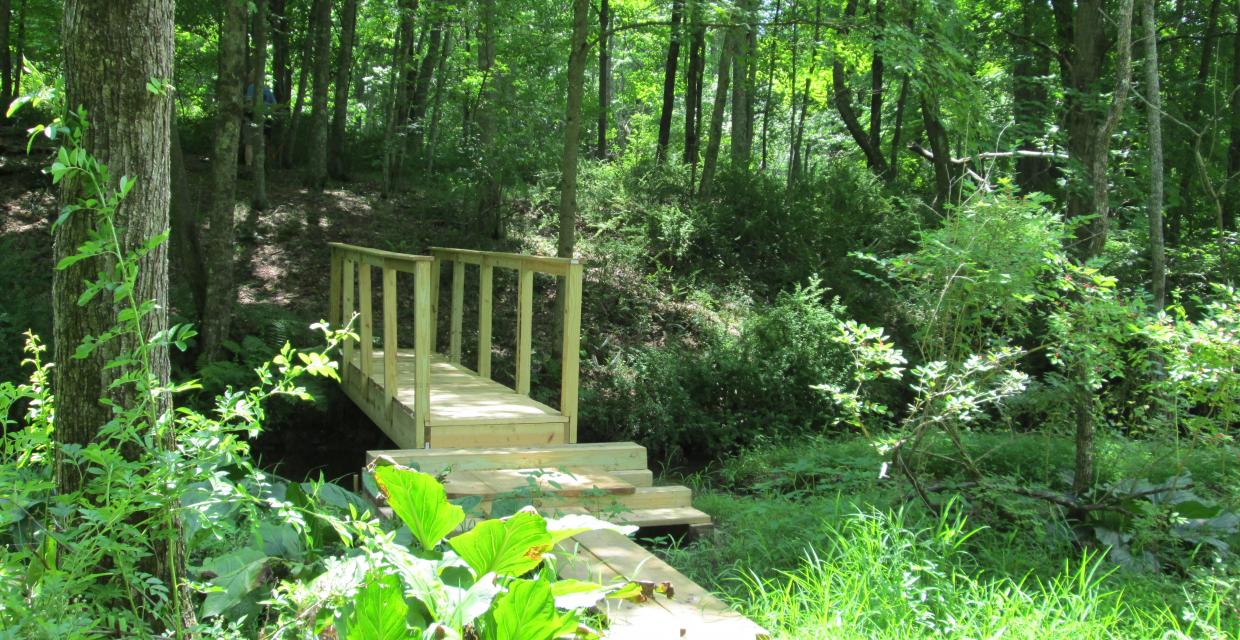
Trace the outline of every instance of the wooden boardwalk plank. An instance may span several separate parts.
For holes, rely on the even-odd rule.
[[[426,473],[439,473],[449,468],[463,470],[489,470],[509,468],[579,468],[611,472],[634,470],[647,471],[647,457],[645,448],[633,442],[614,442],[567,445],[557,444],[544,446],[511,448],[499,447],[378,450],[367,452],[367,465],[384,458],[399,464],[417,467]]]

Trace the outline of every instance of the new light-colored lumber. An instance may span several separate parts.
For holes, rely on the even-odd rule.
[[[517,321],[518,322],[517,333],[515,382],[515,389],[518,394],[528,395],[530,387],[532,342],[533,286],[534,271],[522,268],[519,272],[519,277]]]
[[[374,362],[372,357],[373,343],[372,273],[373,267],[367,264],[362,264],[358,273],[359,303],[360,310],[359,345],[363,379],[367,379],[372,375]]]
[[[389,416],[394,412],[394,402],[398,388],[397,354],[398,350],[397,319],[397,271],[390,268],[384,268],[383,274],[383,381],[384,413]]]
[[[355,289],[354,262],[347,258],[342,258],[343,289],[342,296],[342,314],[343,322],[351,322],[354,314],[354,295]],[[349,364],[353,361],[355,348],[352,340],[346,340],[343,349],[344,364],[342,375],[342,382],[346,389],[351,380]]]
[[[450,473],[447,478],[451,479],[458,473],[465,473],[468,478],[480,480],[489,489],[485,492],[477,494],[485,500],[501,495],[527,489],[560,498],[576,498],[597,493],[609,495],[626,495],[635,493],[638,488],[613,475],[602,472],[591,474],[575,473],[570,470],[522,469],[502,469],[498,470],[480,470]]]
[[[479,319],[477,372],[480,377],[491,378],[493,294],[493,267],[488,259],[483,259],[480,265],[479,286]]]
[[[385,460],[408,466],[415,466],[426,473],[439,473],[448,468],[456,470],[490,470],[508,468],[557,468],[586,467],[611,472],[625,470],[646,469],[647,457],[645,448],[633,442],[619,442],[508,448],[500,447],[469,449],[381,450],[367,451],[367,464]]]
[[[342,257],[339,252],[332,250],[330,256],[329,306],[328,320],[333,329],[338,328],[342,320],[341,302],[342,282]]]
[[[561,358],[561,395],[560,412],[568,418],[566,441],[574,444],[577,440],[577,422],[579,371],[581,308],[582,300],[582,264],[572,263],[568,267],[563,290],[565,297],[563,306]]]
[[[418,262],[415,271],[415,305],[414,320],[415,330],[414,371],[413,380],[415,391],[414,395],[415,447],[420,448],[425,447],[427,425],[430,408],[430,356],[433,341],[432,292],[432,268],[438,262]]]
[[[450,323],[449,360],[454,363],[460,363],[462,351],[462,332],[464,300],[465,264],[461,262],[453,264],[452,273],[453,279]]]

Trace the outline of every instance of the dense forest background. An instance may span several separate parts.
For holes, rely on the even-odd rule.
[[[174,117],[171,146],[170,314],[201,329],[186,352],[172,355],[175,376],[203,381],[181,401],[201,406],[229,387],[242,387],[284,344],[317,345],[311,323],[327,315],[329,240],[408,253],[449,246],[580,257],[585,261],[580,425],[583,441],[635,440],[647,446],[663,472],[687,478],[722,524],[726,540],[667,550],[698,577],[753,603],[751,613],[800,637],[820,637],[824,612],[884,608],[848,589],[862,569],[828,576],[804,548],[821,548],[836,564],[886,562],[854,541],[873,539],[902,562],[940,561],[924,578],[943,606],[838,623],[836,631],[917,620],[927,634],[992,629],[1001,622],[948,620],[973,598],[1004,608],[985,585],[959,586],[953,575],[1035,576],[1051,604],[1022,618],[1032,632],[1135,636],[1173,628],[1191,637],[1231,637],[1240,627],[1237,431],[1240,300],[1230,286],[1240,274],[1240,3],[1230,0],[183,0],[175,6]],[[26,131],[50,118],[65,77],[61,1],[0,0],[0,99],[26,104],[3,123],[0,194],[5,210],[0,235],[0,381],[20,378],[24,331],[52,336],[52,265],[61,258],[48,239],[59,193],[44,172],[57,141]],[[365,450],[392,446],[331,383],[311,383],[312,405],[275,399],[254,449],[264,465],[290,477],[353,474]],[[539,335],[534,356],[534,395],[552,401],[559,378],[550,335]],[[801,594],[795,605],[768,580],[795,575],[792,585],[832,585],[858,600]],[[1092,620],[1083,604],[1118,584],[1134,596]],[[956,512],[995,535],[966,549]],[[1093,582],[1093,548],[1123,573]],[[556,287],[539,285],[538,312],[552,318]],[[497,346],[496,377],[512,376],[514,353]],[[513,313],[514,299],[498,283],[496,313]],[[512,344],[513,325],[498,318],[495,344]],[[1052,631],[1039,614],[1080,624]],[[874,520],[847,520],[854,507],[875,510]],[[899,591],[900,575],[866,575]]]

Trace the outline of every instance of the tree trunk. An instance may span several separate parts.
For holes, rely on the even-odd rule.
[[[331,9],[331,0],[314,0],[313,9],[316,15],[315,28],[312,35],[314,42],[314,59],[312,79],[311,122],[306,180],[309,187],[320,192],[325,186],[327,175],[327,148],[329,107],[328,96],[330,80],[331,26],[332,22]]]
[[[1240,214],[1240,190],[1235,183],[1236,177],[1240,175],[1240,29],[1232,36],[1233,54],[1233,62],[1231,72],[1231,80],[1229,110],[1229,143],[1227,155],[1227,174],[1229,178],[1226,184],[1226,192],[1228,205],[1225,209],[1223,225],[1227,231],[1236,231],[1236,221]],[[1240,26],[1240,3],[1236,3],[1236,24]]]
[[[598,99],[599,103],[597,157],[601,160],[605,160],[607,156],[607,134],[609,119],[610,99],[609,90],[611,69],[610,56],[610,41],[608,31],[610,27],[610,13],[609,0],[600,0],[599,15],[599,22],[600,32],[598,44],[599,48],[598,59],[599,63],[598,82]]]
[[[425,136],[425,128],[423,122],[427,110],[431,84],[435,70],[439,66],[438,59],[442,49],[445,26],[441,21],[434,24],[431,28],[428,46],[420,64],[414,85],[410,108],[410,122],[413,154],[415,158],[421,158]]]
[[[449,70],[447,63],[451,52],[452,34],[449,29],[445,34],[441,53],[439,57],[438,67],[435,73],[436,84],[434,96],[432,101],[431,118],[427,136],[426,165],[427,173],[433,172],[434,166],[435,152],[442,114],[442,102],[446,87],[450,85],[448,74]]]
[[[7,119],[6,113],[9,105],[14,96],[13,81],[13,63],[9,38],[12,14],[11,0],[0,0],[0,120]]]
[[[939,114],[937,98],[928,90],[919,98],[924,125],[933,155],[932,161],[935,177],[935,195],[932,207],[941,214],[945,214],[947,206],[956,202],[953,192],[954,176],[953,175],[949,140],[945,129],[942,124]]]
[[[222,342],[228,338],[235,291],[233,277],[233,265],[235,254],[234,231],[234,213],[236,202],[237,160],[244,107],[244,59],[246,44],[246,0],[228,0],[222,5],[216,86],[216,101],[215,134],[211,171],[211,203],[207,216],[208,227],[206,237],[207,298],[202,321],[202,355],[210,361],[220,356]]]
[[[281,143],[282,165],[287,168],[292,167],[301,127],[301,117],[313,64],[313,55],[318,12],[311,9],[308,13],[304,40],[301,55],[296,97],[288,118],[289,122],[286,135],[282,136]]]
[[[1213,65],[1219,6],[1219,0],[1211,0],[1208,10],[1205,37],[1201,44],[1201,52],[1195,81],[1188,92],[1191,96],[1189,109],[1185,117],[1186,123],[1195,130],[1184,137],[1183,160],[1180,165],[1179,206],[1171,213],[1170,239],[1173,244],[1179,244],[1182,224],[1190,211],[1194,210],[1195,202],[1191,190],[1193,179],[1199,176],[1196,154],[1203,139],[1207,139],[1207,125],[1203,117],[1207,102],[1211,95],[1209,88],[1210,71]]]
[[[904,115],[909,85],[909,79],[907,75],[902,78],[900,91],[897,101],[890,152],[889,169],[888,176],[890,182],[894,183],[899,178],[899,153],[901,149]]]
[[[575,249],[577,209],[576,205],[577,161],[581,121],[581,107],[584,90],[584,73],[589,50],[588,35],[588,15],[591,4],[589,0],[573,0],[573,15],[571,45],[568,67],[568,85],[564,143],[561,166],[559,220],[559,234],[557,246],[557,257],[574,257]],[[556,300],[563,300],[563,286]]]
[[[735,32],[732,28],[726,28],[723,33],[723,39],[718,66],[717,79],[703,167],[699,193],[704,198],[710,198],[717,165],[722,133],[723,112],[727,105]]]
[[[412,53],[413,41],[414,16],[416,12],[416,2],[412,0],[401,0],[399,7],[400,16],[398,33],[394,48],[388,89],[390,93],[388,100],[385,126],[381,197],[388,198],[394,190],[398,164],[398,153],[403,144],[404,127],[402,114],[407,85],[403,80]]]
[[[733,170],[747,170],[751,156],[752,140],[750,125],[751,101],[752,94],[749,81],[749,70],[753,13],[756,9],[754,0],[740,0],[739,5],[739,23],[734,26],[731,92],[731,116],[730,157]]]
[[[252,168],[253,178],[251,203],[254,210],[263,211],[268,207],[266,179],[267,130],[269,117],[266,99],[267,75],[266,71],[267,59],[267,0],[251,0],[255,9],[252,27],[254,53],[252,74],[254,90],[253,121],[250,126],[251,144],[254,155]]]
[[[291,97],[292,83],[292,72],[290,62],[290,42],[289,25],[286,6],[287,0],[269,0],[269,9],[272,49],[272,84],[277,103],[287,105]]]
[[[1030,44],[1015,52],[1016,59],[1013,68],[1013,112],[1016,135],[1020,149],[1031,151],[1041,150],[1038,142],[1046,138],[1046,129],[1050,108],[1049,96],[1043,79],[1050,73],[1050,57],[1043,47]],[[1052,159],[1044,157],[1024,156],[1016,160],[1015,180],[1022,193],[1042,192],[1050,193],[1054,190],[1056,174]],[[1023,3],[1021,7],[1022,17],[1022,35],[1030,42],[1041,42],[1046,36],[1044,27],[1048,18],[1045,5],[1037,3]]]
[[[13,60],[14,67],[12,93],[16,96],[22,95],[22,79],[24,71],[24,56],[26,40],[27,0],[20,0],[17,13],[17,31],[15,43],[15,54]],[[7,105],[3,108],[7,110]]]
[[[880,150],[872,144],[870,135],[862,128],[857,114],[852,104],[852,93],[848,87],[844,66],[837,55],[832,62],[832,80],[835,103],[848,132],[866,157],[867,165],[875,175],[885,176],[889,173],[886,161]],[[847,22],[856,16],[857,0],[848,0],[845,9],[845,26],[840,28],[841,36],[847,36],[848,32]]]
[[[334,105],[328,149],[328,172],[335,180],[347,180],[348,168],[346,149],[346,132],[351,71],[353,64],[353,51],[356,29],[358,0],[344,0],[340,16],[339,46],[334,89]]]
[[[674,110],[675,90],[677,66],[680,55],[680,44],[681,34],[680,25],[682,17],[683,0],[673,0],[671,17],[670,40],[665,63],[661,113],[660,117],[656,153],[656,162],[660,163],[665,159],[670,140],[672,118]]]
[[[497,6],[495,0],[483,0],[480,6],[481,16],[481,30],[478,57],[478,66],[484,81],[484,91],[475,113],[479,134],[479,145],[483,158],[481,182],[478,193],[477,212],[478,220],[493,239],[501,239],[504,235],[502,208],[502,186],[496,173],[498,162],[495,139],[497,128],[496,114],[498,110],[498,81],[495,77],[496,18]]]
[[[817,52],[820,33],[821,7],[821,2],[816,0],[813,38],[810,53],[810,63],[809,72],[804,82],[799,115],[799,124],[796,120],[797,114],[794,107],[793,114],[793,124],[790,134],[790,144],[788,182],[789,187],[793,187],[801,172],[802,162],[801,151],[806,119],[808,114],[811,80],[816,76],[818,59]]]
[[[187,283],[194,307],[190,315],[199,327],[205,314],[207,278],[199,233],[198,212],[189,186],[180,139],[176,113],[174,108],[170,128],[170,222],[171,230],[169,246],[170,260],[178,268],[181,278]]]
[[[874,50],[871,63],[871,85],[869,115],[869,136],[871,146],[881,154],[881,120],[883,104],[883,87],[884,63],[880,52],[883,23],[882,15],[883,9],[883,0],[875,0],[874,9],[874,19],[876,30],[876,34],[874,38]],[[890,181],[890,165],[884,177]]]
[[[699,0],[689,0],[690,44],[686,71],[685,126],[684,162],[691,165],[691,174],[695,174],[699,155],[700,128],[702,95],[702,81],[704,62],[705,29],[701,23],[701,12]],[[691,175],[691,185],[696,181],[696,175]]]
[[[131,255],[168,229],[170,192],[169,163],[172,97],[147,90],[150,80],[170,81],[173,77],[174,13],[172,0],[114,2],[103,0],[66,0],[62,28],[66,104],[86,110],[90,121],[82,140],[83,147],[108,168],[112,181],[127,175],[135,184],[114,213],[121,250]],[[106,343],[82,359],[72,355],[87,336],[98,336],[114,324],[123,306],[106,294],[77,302],[97,273],[113,267],[102,258],[90,258],[53,273],[54,388],[56,396],[57,487],[62,494],[77,492],[87,471],[63,457],[64,445],[94,443],[113,413],[99,401],[106,397],[126,403],[135,401],[134,397],[119,398],[108,385],[131,373],[126,367],[104,368],[112,357],[138,348],[138,341],[128,336]],[[151,528],[151,545],[154,555],[142,568],[169,587],[177,636],[194,622],[193,598],[185,582],[184,540],[175,526],[167,530]],[[132,294],[139,301],[154,301],[154,309],[142,319],[143,334],[150,337],[167,328],[168,252],[162,243],[138,258],[138,273]],[[87,212],[70,215],[54,232],[54,257],[57,264],[89,239],[96,222]],[[149,351],[150,373],[161,386],[169,384],[170,366],[166,348]],[[84,187],[71,178],[63,183],[62,204],[76,203],[85,196]],[[171,410],[171,397],[165,393],[156,400],[156,411],[162,415]],[[175,444],[170,436],[152,445],[172,448]]]
[[[1151,271],[1151,292],[1156,310],[1162,310],[1165,304],[1166,269],[1163,230],[1164,165],[1161,122],[1162,112],[1162,103],[1159,79],[1156,15],[1156,8],[1153,0],[1142,0],[1142,21],[1144,29],[1145,51],[1145,75],[1150,163],[1150,194],[1148,207]]]
[[[766,171],[768,163],[768,141],[770,118],[771,114],[774,109],[774,96],[773,91],[776,57],[778,46],[778,41],[776,38],[772,43],[769,59],[767,84],[765,94],[761,133],[761,147],[760,170]],[[776,0],[772,21],[778,23],[781,16],[782,0]]]

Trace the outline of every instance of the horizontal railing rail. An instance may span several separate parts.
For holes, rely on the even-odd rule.
[[[452,263],[452,288],[448,356],[452,362],[460,364],[462,353],[465,264],[479,267],[477,372],[481,377],[492,378],[491,360],[493,309],[493,274],[496,267],[516,270],[518,275],[516,360],[514,376],[514,391],[528,397],[530,389],[533,324],[533,276],[538,273],[562,278],[564,282],[561,315],[561,389],[560,414],[567,418],[565,441],[574,444],[577,438],[577,422],[581,300],[583,269],[581,262],[574,258],[557,258],[508,253],[437,247],[432,247],[429,252],[437,259],[432,267],[432,318],[438,317],[440,271],[442,263]],[[436,327],[432,326],[432,336],[437,335]]]

